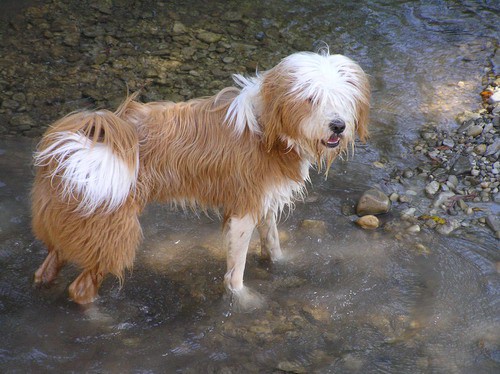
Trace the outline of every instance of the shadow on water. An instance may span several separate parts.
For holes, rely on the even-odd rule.
[[[388,170],[372,167],[373,162],[383,160],[388,168],[413,163],[408,147],[422,124],[430,122],[454,127],[453,116],[476,105],[482,69],[489,53],[484,47],[493,35],[493,7],[472,2],[344,2],[286,2],[230,4],[255,23],[245,23],[250,33],[260,29],[283,40],[282,49],[261,52],[264,68],[296,49],[311,49],[315,41],[327,41],[332,50],[354,57],[371,75],[374,88],[371,142],[360,147],[348,162],[337,160],[328,180],[312,172],[313,182],[306,202],[298,202],[294,211],[278,225],[288,259],[286,264],[271,265],[259,259],[257,237],[252,240],[245,277],[249,286],[265,296],[266,306],[250,314],[233,313],[222,286],[225,264],[219,220],[151,205],[141,219],[145,236],[134,267],[121,290],[116,280],[107,278],[101,290],[101,298],[90,307],[77,306],[67,299],[67,286],[77,273],[77,269],[66,267],[52,288],[39,290],[31,288],[31,276],[47,252],[30,232],[29,189],[32,181],[31,154],[36,141],[23,138],[0,140],[0,363],[3,372],[73,371],[78,372],[212,372],[235,373],[258,372],[289,372],[494,373],[500,369],[499,265],[498,242],[486,231],[444,237],[428,231],[399,238],[383,230],[361,231],[343,211],[351,208],[365,189],[383,184]],[[174,10],[187,27],[201,27],[222,14],[225,3],[179,3]],[[304,219],[326,222],[316,227],[303,227]],[[389,214],[381,219],[386,223],[396,218]],[[155,12],[164,9],[154,3]]]

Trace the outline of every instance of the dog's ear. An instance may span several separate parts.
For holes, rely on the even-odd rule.
[[[370,85],[368,79],[365,74],[360,90],[362,94],[358,100],[357,104],[356,113],[356,129],[359,139],[363,142],[365,142],[369,136],[368,125],[369,121],[370,103]]]

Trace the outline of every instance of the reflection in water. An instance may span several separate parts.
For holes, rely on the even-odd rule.
[[[343,205],[352,204],[365,189],[381,182],[387,171],[371,167],[372,162],[383,159],[400,166],[412,162],[405,148],[423,122],[452,123],[455,114],[474,105],[484,62],[489,52],[482,49],[489,39],[491,10],[468,2],[411,3],[381,2],[337,4],[335,10],[330,2],[314,2],[247,3],[240,8],[264,25],[278,23],[283,34],[301,44],[300,35],[308,34],[308,40],[326,40],[333,50],[353,56],[371,74],[374,87],[372,139],[368,145],[359,147],[349,162],[336,162],[328,180],[314,173],[310,197],[279,225],[289,262],[275,266],[259,260],[257,237],[252,242],[246,273],[247,284],[265,296],[266,307],[250,314],[232,314],[222,286],[225,264],[219,220],[154,205],[149,207],[142,218],[145,238],[133,270],[120,290],[116,280],[108,277],[101,290],[102,297],[93,305],[81,308],[66,299],[66,287],[78,270],[67,266],[51,289],[31,289],[30,278],[47,253],[40,243],[34,242],[29,226],[29,189],[32,181],[31,154],[35,141],[18,139],[0,141],[0,343],[0,364],[4,371],[153,372],[338,372],[449,373],[498,372],[500,360],[498,253],[496,240],[480,231],[472,237],[441,237],[425,231],[400,241],[384,231],[362,231],[341,213]],[[179,4],[176,9],[185,24],[192,26],[222,4]],[[306,228],[300,224],[304,219],[326,221],[326,227]],[[274,51],[276,59],[290,52],[285,44],[282,51]],[[396,219],[389,215],[382,220]]]

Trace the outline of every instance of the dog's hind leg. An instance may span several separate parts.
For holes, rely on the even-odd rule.
[[[34,275],[34,283],[36,286],[47,285],[51,283],[55,279],[61,268],[63,264],[59,259],[57,251],[52,248],[49,248],[49,252],[47,256],[42,264],[37,270]]]
[[[262,258],[269,259],[274,262],[283,259],[283,253],[280,246],[278,229],[277,231],[275,214],[273,212],[269,212],[259,225],[258,229],[260,237],[261,249],[261,254]]]
[[[242,217],[232,217],[227,224],[227,232],[225,235],[225,247],[227,251],[227,271],[224,279],[226,287],[234,298],[234,306],[238,309],[244,311],[250,311],[259,307],[262,303],[262,298],[256,293],[244,286],[243,282],[243,278],[250,239],[256,224],[254,220],[251,216],[247,215]]]
[[[98,296],[98,290],[101,284],[105,274],[104,274],[96,269],[92,269],[83,271],[73,282],[69,287],[69,295],[71,299],[77,303],[82,304],[87,304],[93,302]]]

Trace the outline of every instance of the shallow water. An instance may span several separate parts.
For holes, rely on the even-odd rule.
[[[245,275],[247,284],[266,298],[264,308],[248,314],[233,313],[222,286],[225,264],[219,220],[150,205],[141,220],[146,237],[138,252],[133,272],[128,274],[122,290],[113,278],[106,279],[97,302],[85,308],[68,301],[66,288],[77,273],[77,269],[66,267],[51,289],[33,290],[30,277],[45,257],[46,250],[30,233],[29,190],[32,181],[31,154],[36,141],[25,139],[0,139],[0,364],[4,372],[184,372],[289,372],[492,373],[500,371],[500,288],[498,242],[486,228],[445,237],[427,231],[399,240],[385,230],[362,231],[341,213],[343,207],[353,205],[364,190],[376,185],[383,186],[392,167],[411,167],[416,163],[407,149],[422,124],[430,122],[453,127],[456,113],[476,107],[485,63],[494,49],[490,46],[498,32],[494,4],[469,2],[381,2],[333,4],[325,1],[302,2],[279,1],[266,8],[260,1],[241,5],[247,15],[263,26],[279,23],[285,37],[294,38],[299,46],[319,40],[327,42],[332,50],[352,56],[370,73],[374,88],[371,141],[365,146],[360,146],[348,162],[337,160],[327,180],[312,172],[313,179],[306,202],[298,202],[294,211],[279,224],[288,263],[272,266],[259,260],[257,237],[252,242]],[[186,25],[197,25],[225,7],[218,3],[183,3],[175,8]],[[300,225],[304,219],[326,221],[326,228],[308,229]],[[293,47],[283,44],[283,49],[271,52],[280,57],[290,53]],[[385,169],[373,168],[373,161],[383,161]],[[397,218],[389,214],[381,219],[386,223]]]

